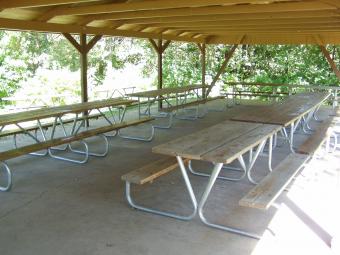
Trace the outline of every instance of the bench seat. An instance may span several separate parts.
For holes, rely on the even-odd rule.
[[[309,155],[295,154],[290,154],[269,174],[258,184],[247,193],[239,202],[240,206],[248,207],[265,210],[268,209],[275,200],[281,193],[308,159],[309,159]]]
[[[153,118],[146,117],[148,118],[142,118],[140,119],[107,126],[96,128],[89,130],[83,131],[75,135],[66,137],[57,138],[50,140],[38,143],[20,147],[16,149],[8,150],[9,151],[0,152],[0,161],[4,161],[13,158],[25,155],[30,153],[49,148],[66,144],[73,142],[91,137],[97,135],[106,133],[111,131],[118,130],[123,128],[132,126],[147,122],[153,120]]]
[[[17,129],[8,130],[0,132],[0,138],[3,137],[14,135],[16,135],[24,133],[25,132],[21,129],[17,128]],[[80,121],[84,119],[97,119],[102,116],[100,115],[102,114],[94,114],[87,117],[88,118],[82,117],[78,118],[78,121]],[[25,127],[25,130],[28,131],[34,131],[39,129],[39,126],[37,125],[32,125],[34,126]],[[51,127],[55,124],[52,122],[48,123],[45,123],[41,125],[43,129],[46,129]],[[68,124],[74,122],[74,119],[66,119],[68,120],[63,120],[64,125],[65,124]],[[60,125],[60,123],[57,123],[57,125]]]
[[[298,148],[297,152],[303,154],[312,155],[330,136],[332,132],[333,121],[333,117],[330,118],[322,122],[315,132]]]
[[[178,167],[178,163],[176,158],[174,157],[166,157],[168,158],[163,158],[152,162],[126,174],[121,177],[122,180],[131,183],[139,185],[143,185],[143,184],[152,182],[152,181],[161,176],[170,172]]]

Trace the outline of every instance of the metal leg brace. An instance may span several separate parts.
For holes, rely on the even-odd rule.
[[[0,186],[0,190],[1,192],[5,192],[10,190],[12,186],[12,174],[10,169],[8,165],[4,162],[0,161],[0,171],[1,169],[2,168],[7,176],[7,181],[5,186]]]
[[[203,194],[200,202],[198,206],[198,213],[201,220],[204,224],[214,228],[222,230],[252,238],[259,239],[260,239],[260,236],[250,232],[236,228],[231,227],[214,223],[209,222],[205,216],[204,213],[204,207],[209,196],[211,192],[213,186],[224,164],[220,163],[216,163],[214,167],[213,171],[206,188]]]
[[[223,180],[234,181],[238,181],[242,179],[246,176],[246,171],[242,168],[231,167],[223,165],[222,169],[228,169],[234,171],[238,171],[242,172],[241,176],[238,178],[231,178],[223,176],[218,176],[217,179]],[[194,175],[200,176],[203,177],[209,177],[212,175],[210,174],[199,171],[193,169],[192,164],[192,160],[190,160],[188,164],[188,168],[190,172]]]
[[[187,189],[190,196],[190,199],[193,207],[193,211],[188,215],[181,215],[169,212],[161,211],[156,209],[148,208],[144,206],[137,205],[133,200],[131,196],[131,184],[128,182],[126,182],[126,198],[128,202],[133,208],[150,213],[169,217],[181,220],[190,220],[196,215],[197,211],[197,201],[195,196],[189,179],[183,162],[181,158],[177,157],[181,172]]]

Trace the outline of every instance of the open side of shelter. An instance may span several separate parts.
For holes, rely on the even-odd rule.
[[[86,102],[88,98],[87,85],[87,54],[96,43],[104,36],[115,36],[144,38],[148,39],[158,55],[158,89],[163,87],[162,65],[164,53],[171,41],[191,42],[196,43],[201,52],[202,84],[206,84],[206,44],[232,44],[231,49],[225,53],[225,58],[205,94],[209,94],[223,72],[239,44],[317,44],[335,73],[340,80],[340,71],[324,45],[331,44],[338,44],[340,40],[339,17],[340,4],[334,0],[273,0],[269,1],[261,0],[216,0],[212,1],[200,0],[181,1],[159,0],[126,1],[122,0],[79,0],[61,1],[57,0],[39,1],[12,1],[0,0],[0,28],[9,30],[32,31],[55,33],[62,33],[79,52],[81,65],[81,92],[82,102]],[[79,43],[72,35],[80,35]],[[159,107],[162,108],[162,101],[159,101]],[[87,36],[93,36],[89,41]]]

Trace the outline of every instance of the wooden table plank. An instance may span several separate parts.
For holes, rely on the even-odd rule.
[[[152,152],[173,156],[180,156],[186,158],[200,160],[205,160],[217,163],[224,163],[230,160],[231,157],[235,158],[235,154],[238,155],[244,151],[244,149],[248,149],[256,143],[259,143],[275,132],[279,130],[279,126],[242,122],[230,121],[228,120],[221,123],[186,136],[182,137],[161,145],[156,146],[152,148]],[[226,149],[231,146],[232,150]],[[215,155],[213,152],[219,152]],[[216,161],[217,158],[220,161]]]
[[[0,126],[4,126],[21,122],[25,122],[34,120],[47,118],[59,116],[66,114],[73,113],[79,113],[90,110],[99,108],[103,108],[111,106],[129,105],[137,101],[132,100],[120,99],[107,99],[105,100],[101,100],[83,103],[53,107],[46,108],[28,111],[9,114],[1,115],[0,118]]]
[[[322,103],[329,95],[329,93],[318,92],[320,93],[303,93],[292,96],[288,98],[281,103],[271,105],[267,106],[254,106],[252,110],[248,112],[243,113],[237,116],[232,117],[231,120],[240,121],[245,121],[249,122],[270,124],[286,126],[307,113]]]
[[[247,132],[255,128],[261,124],[255,124],[249,125],[249,123],[241,122],[224,121],[224,122],[218,124],[208,128],[202,130],[190,135],[179,138],[167,143],[153,148],[153,152],[169,155],[176,156],[182,156],[186,158],[196,159],[200,159],[202,155],[216,148],[221,146],[230,140],[238,137],[243,132]]]
[[[281,129],[280,125],[273,125],[261,124],[256,128],[249,132],[244,134],[236,139],[234,139],[222,146],[216,149],[201,156],[201,159],[207,161],[217,163],[221,163],[228,164],[235,160],[241,155],[248,151],[255,146],[259,145],[263,140],[268,138]]]

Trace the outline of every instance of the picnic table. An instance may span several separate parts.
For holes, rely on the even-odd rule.
[[[174,88],[165,88],[154,90],[144,91],[127,94],[128,97],[134,98],[138,98],[139,116],[144,115],[151,115],[151,107],[154,102],[159,101],[165,101],[169,106],[174,105],[174,103],[169,100],[175,98],[175,106],[186,102],[187,98],[190,93],[194,93],[198,100],[204,98],[203,91],[209,86],[203,85],[189,85],[191,86],[186,86]],[[146,99],[146,108],[143,113],[141,110],[141,105],[143,104],[142,99]]]
[[[136,101],[117,98],[62,106],[39,109],[2,115],[0,117],[0,137],[5,136],[13,135],[15,149],[0,151],[0,169],[2,165],[7,173],[7,186],[0,186],[0,191],[6,191],[10,189],[11,185],[11,172],[5,161],[9,159],[28,154],[43,156],[49,155],[53,158],[76,163],[83,163],[87,162],[89,155],[94,156],[103,157],[107,155],[109,147],[107,137],[103,134],[114,131],[122,137],[138,140],[143,140],[144,138],[135,137],[120,135],[120,129],[144,123],[153,119],[147,118],[129,121],[123,121],[127,107]],[[100,136],[104,141],[104,151],[99,153],[90,151],[86,142],[82,140],[94,136]],[[91,116],[82,113],[89,113],[94,110],[98,111],[98,116],[106,119],[107,125],[91,128],[85,126],[86,122]],[[58,150],[68,150],[74,153],[84,155],[83,159],[79,160],[63,156],[56,155],[52,152]],[[33,140],[33,143],[25,146],[17,146],[16,134],[25,134]],[[75,149],[71,147],[71,143],[76,141],[80,142],[84,148],[83,150]],[[63,137],[57,137],[57,127],[61,127]],[[16,126],[18,130],[6,130],[5,127],[13,125]],[[75,115],[70,121],[62,117],[70,114]],[[73,123],[71,128],[68,131],[64,123]],[[103,108],[109,109],[109,114],[103,112]],[[43,124],[42,120],[54,120]],[[34,126],[26,124],[32,122],[36,123]],[[51,127],[51,131],[48,136],[47,129]],[[151,137],[155,134],[152,126]],[[63,149],[57,146],[66,145]],[[81,131],[82,127],[86,127],[85,131]],[[43,153],[39,153],[43,150],[47,150]]]
[[[194,206],[197,204],[195,196],[187,174],[186,168],[183,162],[187,159],[212,162],[214,166],[207,185],[197,208],[190,217],[192,217],[198,212],[199,217],[204,224],[216,228],[247,236],[257,238],[257,235],[238,229],[209,222],[204,215],[204,207],[219,174],[224,164],[228,164],[237,159],[251,182],[251,172],[257,159],[265,145],[267,140],[269,140],[269,151],[270,155],[268,158],[269,164],[271,164],[272,142],[273,135],[280,130],[280,126],[276,125],[244,122],[226,120],[218,124],[189,135],[184,136],[161,145],[156,146],[152,148],[152,152],[171,156],[177,158],[181,171],[183,177],[185,181]],[[244,156],[247,152],[251,153],[251,160],[244,160]],[[254,156],[251,152],[256,148]],[[168,215],[160,213],[160,214],[168,216]]]
[[[275,103],[270,105],[260,106],[252,106],[252,108],[242,113],[231,118],[231,120],[248,122],[279,125],[284,128],[290,125],[290,135],[289,139],[291,151],[294,151],[293,146],[294,133],[302,120],[303,120],[303,130],[310,129],[308,125],[309,122],[313,116],[317,119],[316,114],[317,111],[321,105],[331,94],[325,92],[321,92],[315,93],[307,92],[293,95],[289,97],[281,103]]]

